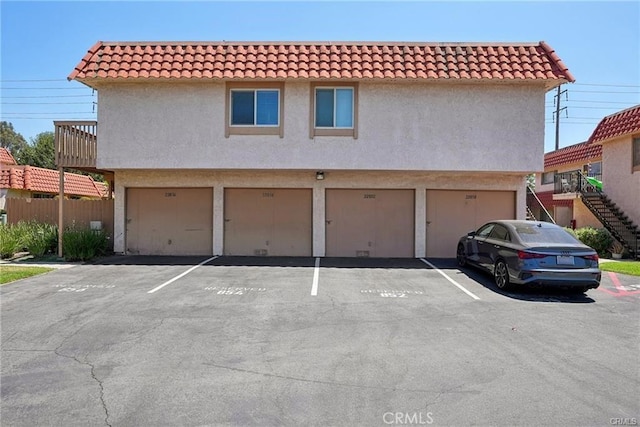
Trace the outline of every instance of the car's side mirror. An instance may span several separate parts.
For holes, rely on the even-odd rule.
[[[470,238],[474,237],[476,234],[476,232],[474,231],[470,231],[472,232],[467,233],[467,237]]]

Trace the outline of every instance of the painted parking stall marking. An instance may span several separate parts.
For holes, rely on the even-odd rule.
[[[249,293],[253,293],[255,292],[259,293],[266,292],[268,289],[261,287],[224,287],[213,286],[203,288],[207,291],[213,291],[217,295],[245,295]]]
[[[475,300],[479,300],[481,299],[471,292],[454,280],[441,270],[439,269],[434,265],[425,259],[424,258],[420,258],[420,262],[421,261],[426,264],[433,269],[458,288]]]
[[[615,287],[615,291],[606,288],[601,285],[598,289],[613,296],[618,297],[636,295],[640,295],[640,284],[626,285],[622,285],[616,273],[612,272],[608,272],[608,275]]]
[[[364,295],[376,295],[385,298],[408,298],[411,296],[418,296],[425,295],[424,291],[408,290],[378,289],[374,289],[372,290],[361,290],[360,293]]]
[[[186,271],[175,277],[167,281],[153,289],[146,293],[152,294],[168,285],[185,276],[192,272],[203,265],[218,258],[218,256],[213,256],[190,268]]]
[[[318,290],[319,275],[320,259],[318,256],[315,260],[315,264],[314,271],[312,286],[311,295],[313,296],[317,296]]]
[[[70,285],[59,284],[52,286],[59,289],[56,290],[59,292],[83,292],[88,290],[103,289],[111,289],[115,288],[115,285]]]

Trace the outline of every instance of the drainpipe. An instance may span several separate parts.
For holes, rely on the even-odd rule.
[[[58,233],[58,257],[63,258],[63,240],[64,218],[64,167],[59,167],[59,210]]]

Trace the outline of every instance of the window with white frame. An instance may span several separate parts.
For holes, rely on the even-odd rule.
[[[357,91],[357,83],[346,83],[334,84],[312,83],[311,88],[311,103],[310,136],[312,138],[316,136],[350,136],[357,137],[357,100],[358,96]]]
[[[279,90],[275,89],[232,89],[230,102],[231,106],[230,123],[231,126],[279,126]]]
[[[317,87],[315,95],[315,128],[353,128],[354,98],[354,93],[353,88],[335,88]]]
[[[225,137],[232,135],[279,135],[282,139],[284,128],[283,124],[284,120],[283,114],[284,106],[284,82],[262,82],[258,84],[251,82],[226,82],[225,119]]]

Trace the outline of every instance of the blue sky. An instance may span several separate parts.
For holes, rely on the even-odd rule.
[[[431,2],[427,1],[399,2],[291,2],[211,2],[39,2],[2,0],[0,4],[1,26],[1,120],[9,121],[28,140],[41,132],[53,130],[53,120],[76,119],[95,119],[94,104],[98,99],[90,89],[76,82],[67,82],[66,78],[95,41],[339,41],[496,42],[537,42],[543,40],[553,47],[575,77],[576,83],[563,86],[568,92],[562,97],[561,106],[567,106],[560,119],[560,147],[585,141],[603,116],[640,103],[640,2],[576,2],[480,2]],[[554,150],[553,96],[555,91],[547,94],[546,111],[545,151]]]

